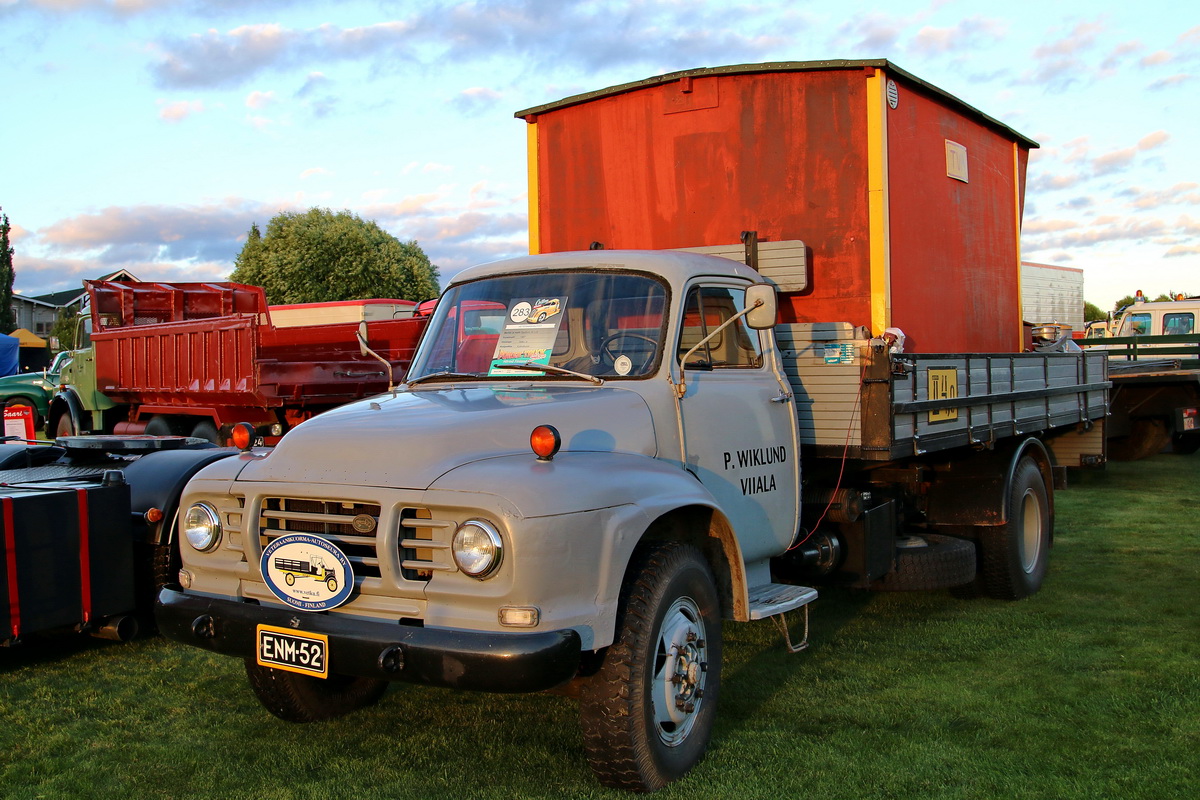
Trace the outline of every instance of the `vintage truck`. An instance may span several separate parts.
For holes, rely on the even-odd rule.
[[[707,749],[721,689],[722,620],[776,620],[790,650],[806,647],[808,611],[822,584],[876,590],[944,589],[1016,600],[1037,591],[1045,578],[1054,525],[1054,489],[1069,467],[1103,462],[1108,383],[1105,354],[1022,352],[1017,240],[1026,140],[886,62],[826,62],[688,71],[581,96],[521,114],[530,127],[532,255],[471,268],[456,275],[438,302],[403,386],[333,410],[288,433],[275,448],[213,463],[191,479],[181,503],[182,569],[156,605],[161,631],[179,641],[243,659],[250,685],[268,711],[286,720],[314,722],[376,702],[390,680],[498,692],[560,691],[579,697],[586,757],[601,783],[654,791],[688,771]],[[337,570],[336,591],[310,581],[289,586],[284,565],[318,549]],[[887,179],[882,132],[911,148],[902,175]],[[906,284],[932,270],[937,279],[924,298]],[[925,219],[946,207],[988,217]],[[901,218],[919,226],[886,242]],[[979,302],[963,295],[968,285],[991,292]],[[753,153],[785,156],[783,163],[759,164]]]
[[[291,427],[328,408],[389,388],[389,381],[403,375],[426,321],[413,313],[416,303],[405,300],[370,300],[268,307],[262,288],[237,283],[177,283],[85,281],[89,302],[79,330],[80,341],[58,376],[58,387],[44,415],[49,437],[90,433],[130,435],[185,435],[223,444],[236,422],[254,424],[260,441],[270,445]],[[355,337],[358,322],[372,320],[373,347],[388,363],[360,354]]]

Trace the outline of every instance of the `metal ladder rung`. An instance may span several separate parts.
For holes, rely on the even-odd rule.
[[[809,623],[809,614],[808,607],[806,604],[803,608],[804,617],[803,630],[803,636],[800,642],[793,644],[790,633],[785,618],[785,614],[776,615],[771,617],[772,620],[783,635],[787,651],[794,654],[800,652],[808,647]]]

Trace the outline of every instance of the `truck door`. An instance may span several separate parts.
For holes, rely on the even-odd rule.
[[[758,331],[750,329],[741,318],[688,356],[685,371],[687,391],[680,403],[688,465],[720,503],[739,538],[747,563],[765,558],[788,546],[797,530],[799,455],[796,449],[796,417],[790,396],[779,383],[773,351],[767,352]],[[691,287],[686,296],[675,356],[676,363],[717,326],[745,307],[745,290],[737,285],[708,284]]]

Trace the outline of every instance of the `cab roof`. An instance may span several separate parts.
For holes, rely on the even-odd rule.
[[[681,286],[695,277],[706,276],[738,277],[752,283],[764,283],[762,276],[745,265],[727,258],[669,250],[586,250],[517,257],[470,267],[459,272],[448,282],[451,286],[495,275],[580,269],[645,272],[658,275],[674,286]]]

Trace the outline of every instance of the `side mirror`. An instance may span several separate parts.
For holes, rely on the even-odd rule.
[[[769,329],[775,327],[777,316],[777,304],[775,286],[768,284],[755,284],[748,287],[746,294],[746,306],[749,310],[745,315],[746,323],[751,329],[758,330]]]
[[[368,340],[367,335],[367,324],[365,320],[359,322],[356,338],[360,349],[360,355],[365,356],[374,356],[367,344]]]

